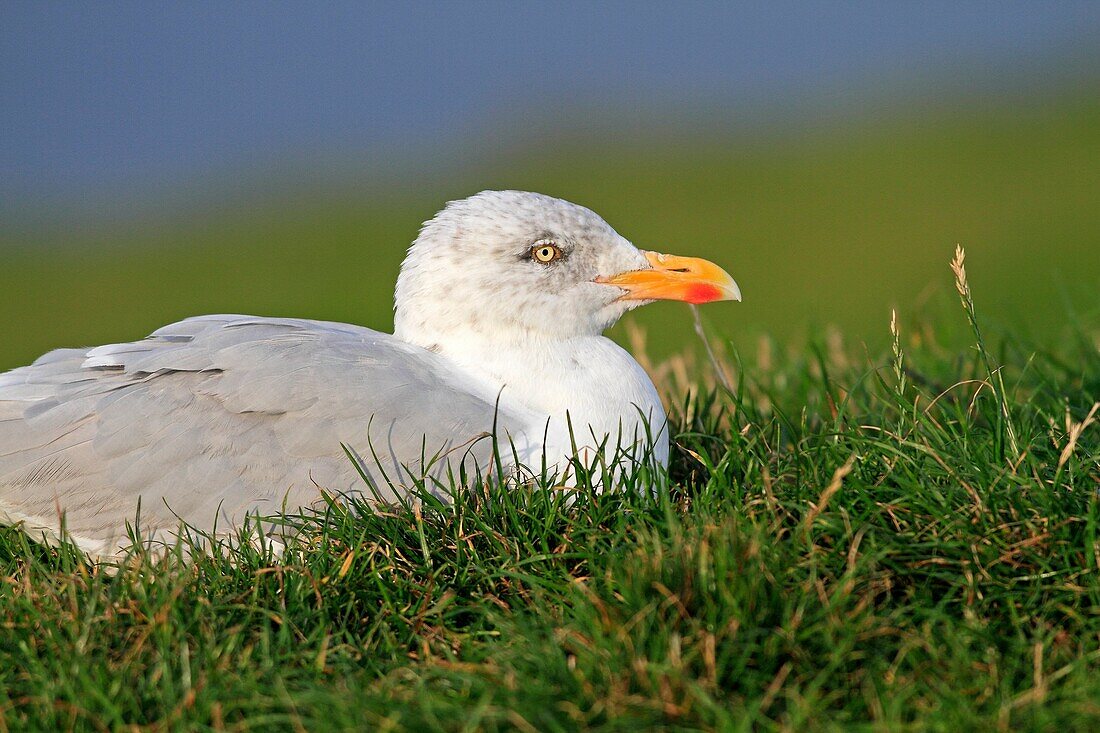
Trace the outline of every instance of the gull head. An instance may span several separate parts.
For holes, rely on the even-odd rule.
[[[481,340],[563,339],[600,334],[630,309],[655,300],[676,300],[694,303],[741,299],[737,285],[724,270],[705,260],[639,250],[590,209],[537,193],[514,191],[487,191],[451,203],[424,225],[402,265],[395,294],[395,336],[431,349],[451,339],[477,336]]]

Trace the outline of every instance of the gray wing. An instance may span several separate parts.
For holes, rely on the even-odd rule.
[[[83,350],[67,349],[48,353],[31,365],[0,375],[0,523],[22,523],[26,530],[52,541],[58,537],[63,513],[66,533],[84,549],[100,557],[115,554],[125,542],[126,523],[134,521],[139,505],[142,536],[168,539],[182,520],[202,530],[232,530],[248,513],[271,514],[317,504],[323,490],[336,494],[369,490],[358,473],[363,469],[385,499],[424,474],[442,477],[463,461],[485,472],[491,468],[492,440],[486,436],[497,422],[498,434],[520,436],[524,417],[498,409],[495,398],[455,374],[439,356],[385,334],[346,324],[222,315],[193,318],[160,329],[142,341]],[[341,446],[348,445],[360,458],[358,471]]]

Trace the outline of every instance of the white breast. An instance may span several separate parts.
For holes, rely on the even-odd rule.
[[[526,457],[529,468],[539,470],[544,454],[548,465],[564,466],[576,447],[581,458],[591,460],[602,447],[604,456],[612,461],[620,449],[637,462],[652,450],[652,457],[662,466],[668,465],[668,420],[653,383],[631,355],[612,341],[599,335],[561,340],[528,339],[521,342],[495,343],[490,349],[479,339],[449,338],[443,352],[461,368],[500,394],[501,404],[518,404],[533,416],[526,435],[531,450]]]

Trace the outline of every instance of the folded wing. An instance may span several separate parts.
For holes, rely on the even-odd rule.
[[[28,532],[51,541],[59,537],[63,515],[65,531],[84,549],[97,556],[115,555],[126,542],[125,523],[135,521],[139,504],[142,536],[170,540],[182,520],[198,528],[232,530],[250,513],[271,514],[317,504],[323,490],[335,494],[370,491],[342,446],[349,446],[380,495],[390,498],[424,474],[442,479],[460,465],[486,472],[491,469],[493,441],[488,435],[496,424],[500,437],[522,443],[525,416],[504,411],[484,388],[448,368],[435,354],[366,328],[326,322],[224,315],[193,318],[162,328],[140,342],[50,352],[29,366],[0,375],[0,523],[21,523]]]

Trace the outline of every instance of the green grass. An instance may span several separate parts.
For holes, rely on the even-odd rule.
[[[459,494],[454,504],[303,518],[304,535],[278,560],[255,548],[185,562],[139,556],[112,576],[69,551],[38,548],[10,529],[0,535],[0,728],[195,730],[779,730],[1096,730],[1100,713],[1100,426],[1079,428],[1100,394],[1099,331],[1085,323],[1054,347],[1035,348],[1017,337],[982,334],[982,289],[976,285],[977,314],[965,288],[966,313],[955,306],[939,320],[901,319],[894,344],[871,354],[846,350],[833,337],[808,340],[803,348],[777,348],[771,342],[725,359],[735,390],[704,387],[685,393],[682,360],[654,369],[671,399],[675,441],[669,485],[656,492],[567,492],[537,485],[512,491],[491,485]],[[937,332],[969,330],[969,347],[944,346]]]

